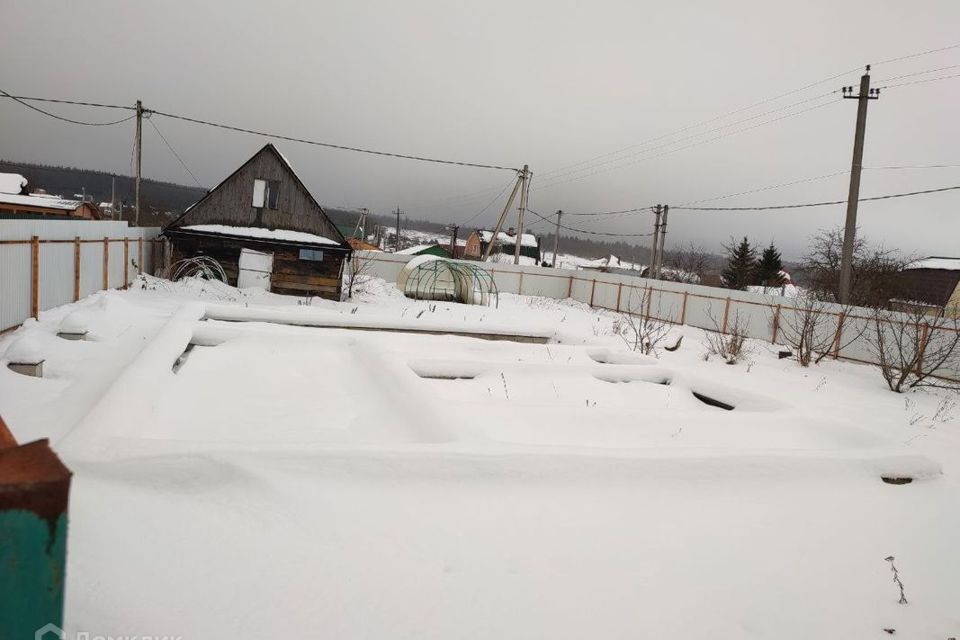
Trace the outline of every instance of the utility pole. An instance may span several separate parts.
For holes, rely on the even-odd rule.
[[[362,235],[360,239],[366,241],[366,222],[367,218],[368,210],[367,208],[360,208],[360,215],[357,224],[354,231],[353,236],[356,239],[358,232],[362,232]]]
[[[656,273],[656,278],[660,279],[662,275],[662,271],[664,255],[666,228],[667,230],[667,221],[669,209],[669,205],[662,205],[662,216],[660,220],[660,232],[658,246],[657,266]]]
[[[658,252],[660,224],[662,209],[661,205],[657,204],[654,208],[655,220],[651,251],[650,266],[648,272],[647,277],[652,279],[656,277],[655,272]]]
[[[851,172],[843,244],[842,248],[839,292],[840,304],[849,304],[858,206],[868,101],[879,98],[879,89],[870,89],[870,68],[868,64],[865,72],[861,79],[859,93],[854,95],[852,86],[843,88],[843,99],[858,99],[857,116]]]
[[[396,234],[395,238],[395,253],[400,250],[400,218],[401,212],[398,206],[396,209],[396,226],[395,230]]]
[[[451,239],[450,250],[451,257],[456,257],[456,250],[459,226],[455,224],[451,225],[452,233]]]
[[[141,160],[142,158],[142,125],[143,109],[141,100],[136,100],[136,166],[135,189],[135,226],[139,226],[140,217]]]
[[[500,216],[497,223],[490,240],[486,248],[483,253],[481,260],[485,262],[488,258],[501,230],[502,226],[516,196],[517,192],[523,181],[522,174],[518,174],[517,180]]]
[[[514,263],[518,266],[520,259],[523,231],[524,213],[525,213],[531,173],[529,172],[528,165],[525,164],[521,174],[522,185],[520,195],[520,203],[518,213],[518,224],[517,235],[515,239],[515,246]]]
[[[556,212],[557,217],[554,250],[553,254],[552,267],[557,269],[557,258],[559,246],[560,229],[560,225],[561,217],[563,213],[561,209]]]

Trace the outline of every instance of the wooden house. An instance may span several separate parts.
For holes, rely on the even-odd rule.
[[[481,259],[484,252],[489,244],[494,241],[494,248],[490,254],[501,253],[510,256],[514,255],[517,241],[517,236],[514,229],[510,228],[505,232],[500,232],[496,240],[493,239],[493,232],[486,230],[475,230],[468,236],[463,253],[464,258],[477,260]],[[520,255],[529,259],[538,265],[541,259],[540,241],[534,234],[522,233],[520,239]]]
[[[168,242],[168,263],[201,255],[218,260],[232,286],[258,286],[282,294],[340,299],[343,266],[349,260],[352,249],[279,151],[272,144],[268,144],[163,230],[162,235]]]
[[[898,300],[892,300],[894,308],[909,309],[919,306],[928,308],[930,313],[937,315],[944,313],[951,316],[960,315],[960,258],[942,257],[928,257],[908,264],[898,276]]]

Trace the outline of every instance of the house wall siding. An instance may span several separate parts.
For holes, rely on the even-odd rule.
[[[230,285],[236,286],[239,269],[239,260],[241,249],[246,248],[273,254],[273,270],[271,278],[271,291],[275,293],[300,296],[317,296],[338,301],[340,297],[343,264],[349,253],[338,247],[285,245],[245,238],[232,238],[207,234],[189,234],[167,231],[171,246],[171,258],[174,262],[183,258],[204,255],[215,259],[223,268]],[[323,261],[301,260],[299,255],[301,247],[323,251]]]

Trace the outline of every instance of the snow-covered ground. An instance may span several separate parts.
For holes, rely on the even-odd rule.
[[[620,317],[573,302],[501,294],[499,308],[412,301],[381,280],[365,279],[355,301],[342,303],[241,292],[216,283],[147,281],[140,290],[105,292],[48,312],[0,340],[0,366],[12,356],[39,354],[46,359],[44,379],[27,378],[0,367],[0,412],[21,441],[47,436],[75,474],[71,502],[67,606],[68,631],[104,635],[181,635],[184,639],[314,636],[337,638],[884,638],[886,628],[905,638],[946,638],[960,634],[960,414],[953,391],[891,394],[871,367],[832,361],[807,369],[777,357],[777,346],[754,341],[747,361],[732,366],[704,356],[703,331],[678,326],[656,358],[629,351],[618,334]],[[547,344],[489,341],[469,337],[295,326],[337,322],[479,332],[500,327],[551,338]],[[887,558],[894,555],[910,604],[900,605]],[[54,335],[62,325],[89,330],[85,341],[66,341]],[[886,485],[880,476],[911,476],[911,485]],[[694,393],[734,406],[732,412],[704,403]]]

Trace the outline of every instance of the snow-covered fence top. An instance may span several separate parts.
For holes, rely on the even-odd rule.
[[[36,317],[40,311],[71,302],[102,289],[126,287],[140,272],[153,270],[158,228],[132,227],[121,221],[57,220],[13,220],[0,220],[0,332],[15,327],[30,317]]]
[[[749,337],[776,343],[783,340],[785,323],[799,303],[796,299],[760,293],[649,279],[619,274],[583,270],[578,271],[498,263],[484,263],[484,267],[493,277],[499,292],[563,299],[570,298],[594,307],[624,313],[644,313],[662,320],[726,333],[735,325]],[[821,330],[830,330],[828,340],[833,346],[832,357],[867,363],[876,363],[876,356],[868,338],[872,330],[873,311],[865,308],[844,309],[840,304],[818,303],[816,313],[832,316],[835,320],[821,323]],[[379,252],[356,252],[359,260],[368,262],[363,272],[393,282],[410,256]],[[943,377],[960,380],[960,366],[952,361],[936,374]]]

